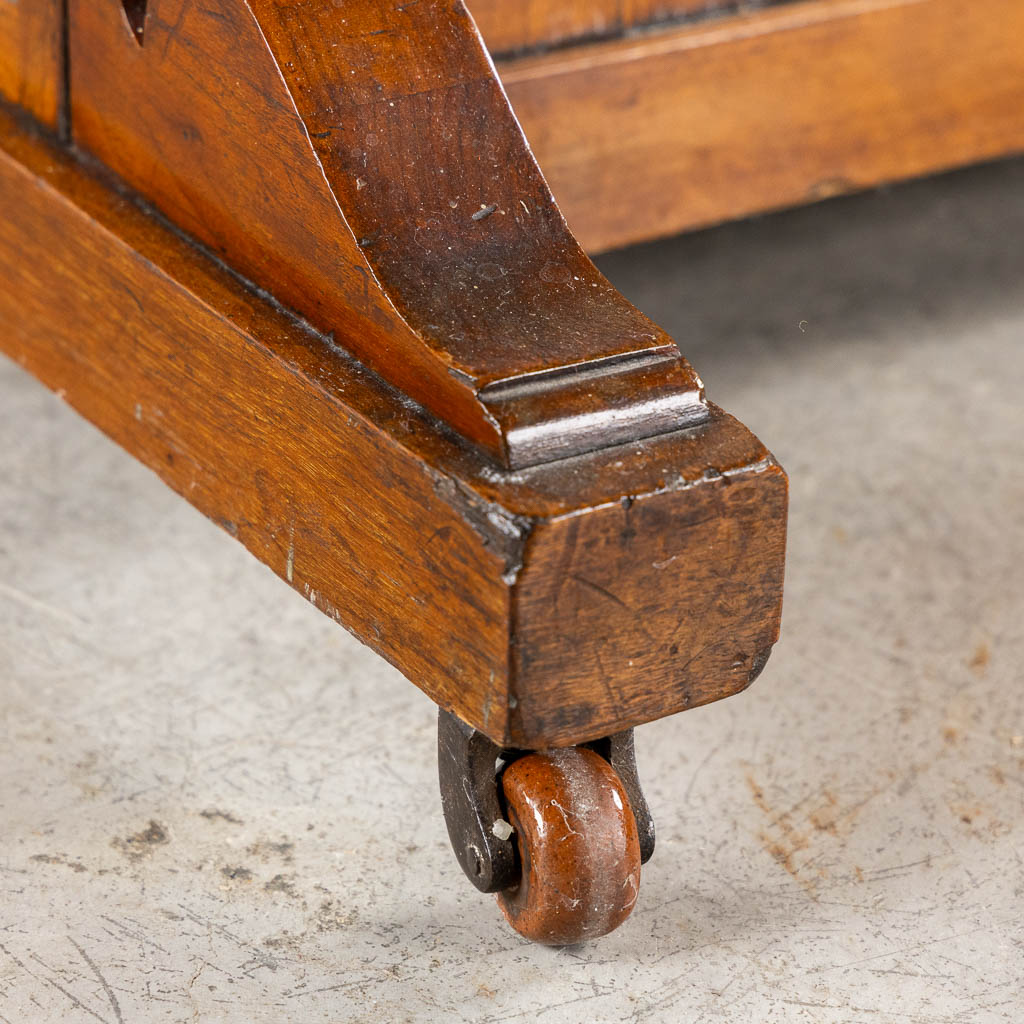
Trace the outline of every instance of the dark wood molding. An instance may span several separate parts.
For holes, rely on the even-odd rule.
[[[746,0],[470,0],[470,10],[491,52],[501,57],[621,36],[647,28],[660,27],[685,19],[699,20],[714,17],[752,5]]]

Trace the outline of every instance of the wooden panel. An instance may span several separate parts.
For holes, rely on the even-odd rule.
[[[587,46],[500,65],[511,100],[572,229],[592,252],[725,220],[1024,150],[1024,4],[1017,0],[816,0],[633,40]]]
[[[534,748],[580,742],[737,692],[754,679],[778,633],[785,543],[786,478],[759,440],[713,405],[704,425],[516,472],[503,472],[340,351],[335,343],[282,312],[63,154],[15,128],[0,111],[0,323],[0,347],[133,454],[319,608],[388,659],[429,695],[498,742]]]
[[[491,51],[501,53],[547,45],[563,44],[573,40],[616,35],[628,29],[671,18],[713,13],[737,6],[736,0],[470,0],[470,9]]]
[[[51,127],[57,126],[62,93],[62,13],[60,0],[0,0],[0,96],[26,109],[38,119]]]

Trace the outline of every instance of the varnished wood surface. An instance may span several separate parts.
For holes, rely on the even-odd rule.
[[[786,484],[767,461],[762,470],[748,469],[713,486],[698,486],[683,499],[676,492],[653,496],[608,510],[600,523],[572,517],[538,525],[532,537],[515,606],[514,671],[523,689],[517,710],[523,731],[542,734],[569,723],[595,694],[630,717],[642,706],[668,702],[678,712],[715,700],[725,679],[736,693],[760,672],[774,639],[775,611],[782,599],[781,561],[785,547]]]
[[[737,6],[736,0],[469,0],[469,8],[491,51],[498,54],[544,46],[564,45],[578,40],[613,35],[669,19],[712,14]]]
[[[62,98],[62,52],[63,44],[61,0],[0,0],[0,97],[24,108],[40,121],[52,128],[57,128]]]
[[[514,107],[570,225],[586,249],[597,251],[734,218],[1024,150],[1024,5],[1017,0],[811,0],[683,28],[502,63],[499,67]]]
[[[778,631],[785,544],[786,478],[764,447],[736,421],[711,406],[705,425],[517,472],[503,471],[344,355],[336,344],[280,311],[137,206],[4,116],[0,120],[0,312],[3,349],[231,534],[315,605],[381,653],[433,698],[501,744],[530,747],[577,743],[736,692],[753,679]]]
[[[508,922],[526,938],[549,945],[570,945],[604,936],[626,921],[636,902],[641,878],[641,860],[636,822],[626,792],[611,765],[592,750],[579,747],[531,754],[514,762],[503,772],[502,787],[521,862],[521,876],[517,885],[498,894],[497,900]]]
[[[810,0],[707,21],[500,63],[502,77],[555,194],[585,248],[595,251],[1024,150],[1023,4],[1009,0]],[[151,188],[174,219],[227,255],[229,237],[247,223],[233,260],[251,278],[269,283],[323,328],[364,339],[365,348],[385,352],[398,327],[390,302],[374,296],[369,265],[359,259],[349,228],[328,235],[309,226],[331,223],[338,215],[331,189],[302,174],[299,189],[274,190],[267,184],[309,160],[298,116],[276,69],[246,59],[258,34],[238,8],[228,28],[218,35],[218,18],[173,0],[149,0],[149,42],[135,46],[121,5],[71,0],[83,47],[77,53],[82,142],[96,136],[127,178]],[[473,12],[493,51],[558,42],[659,19],[691,0],[575,0],[569,4],[475,0]],[[58,0],[0,4],[0,94],[54,127],[61,102]],[[469,437],[489,430],[471,394],[446,393],[448,414]],[[409,374],[444,394],[452,382],[444,368],[404,353]],[[157,159],[137,118],[159,113],[164,89],[182,100],[169,105]],[[234,89],[241,109],[263,109],[256,130],[233,116],[227,124],[213,95],[228,96]],[[172,57],[194,29],[203,44],[191,69]],[[246,188],[215,190],[243,165],[254,175]],[[503,262],[483,259],[476,265],[484,278]],[[342,311],[329,297],[340,287],[350,304]],[[89,117],[92,103],[104,103],[103,121]],[[480,292],[479,274],[465,285]]]
[[[568,230],[513,117],[481,40],[462,4],[438,0],[395,6],[366,0],[322,1],[149,0],[140,38],[118,3],[70,0],[73,135],[76,142],[112,168],[185,230],[210,246],[225,260],[506,466],[516,467],[682,426],[708,417],[700,382],[669,337],[619,295],[590,262]]]

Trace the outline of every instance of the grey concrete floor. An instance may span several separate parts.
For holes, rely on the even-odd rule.
[[[639,759],[660,836],[633,918],[606,940],[558,951],[530,946],[506,929],[492,901],[466,885],[448,849],[436,790],[433,704],[13,365],[0,368],[0,1023],[539,1021],[809,1021],[1020,1022],[1024,1009],[1024,163],[1011,162],[653,245],[602,260],[608,275],[678,338],[718,401],[752,425],[791,471],[792,507],[784,636],[761,679],[749,693],[639,730]]]

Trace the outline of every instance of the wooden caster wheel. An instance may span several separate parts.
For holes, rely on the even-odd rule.
[[[566,945],[602,936],[624,923],[636,901],[640,877],[641,857],[636,821],[622,782],[610,764],[591,749],[576,747],[530,754],[513,762],[502,774],[502,787],[521,862],[521,875],[516,885],[498,893],[498,903],[510,924],[528,939],[550,945]]]

